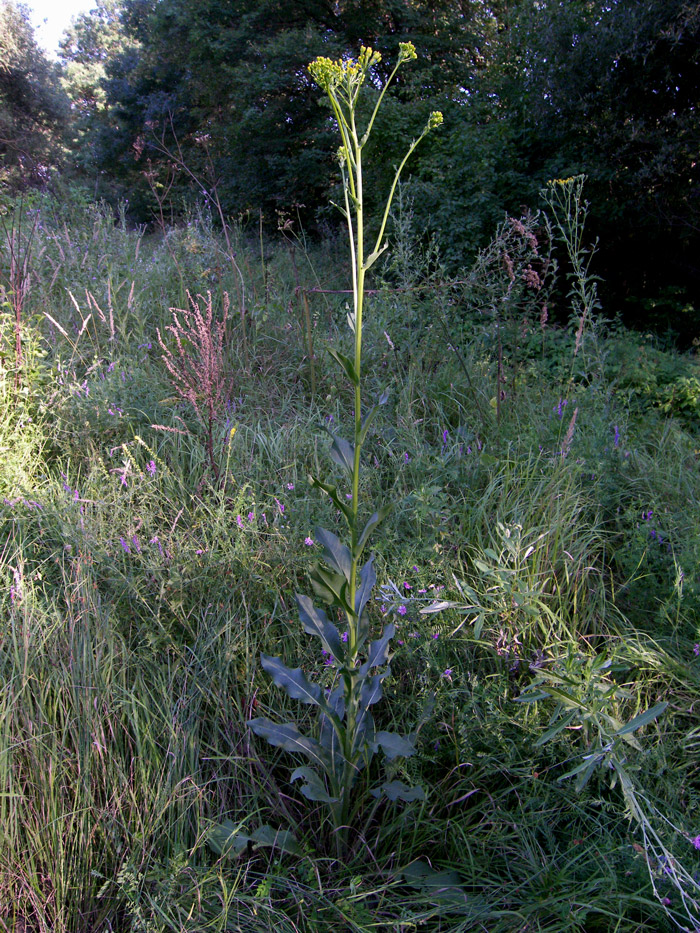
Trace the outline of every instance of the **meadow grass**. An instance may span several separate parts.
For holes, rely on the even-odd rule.
[[[337,423],[349,397],[324,351],[339,344],[346,295],[311,296],[316,383],[312,394],[305,323],[287,244],[266,244],[263,275],[258,245],[237,230],[237,255],[247,280],[247,360],[238,346],[239,315],[232,315],[225,360],[232,388],[212,427],[220,476],[212,476],[202,425],[171,383],[156,340],[191,294],[211,292],[214,308],[237,289],[215,229],[201,216],[163,238],[132,230],[101,207],[38,202],[30,289],[24,309],[26,360],[20,393],[14,387],[12,330],[4,324],[0,398],[0,568],[0,929],[29,933],[184,931],[550,931],[554,933],[658,931],[691,925],[681,897],[696,898],[700,665],[697,436],[687,406],[665,411],[675,381],[694,378],[696,363],[619,329],[594,334],[571,380],[574,334],[561,327],[518,348],[518,369],[495,413],[499,368],[491,332],[477,310],[435,291],[416,298],[381,289],[368,300],[366,340],[368,395],[391,391],[366,440],[363,495],[398,501],[375,545],[380,594],[369,609],[372,624],[391,618],[397,628],[392,672],[376,714],[380,728],[415,734],[418,752],[389,775],[426,789],[423,801],[366,803],[344,862],[337,860],[325,815],[288,784],[289,757],[252,736],[245,723],[258,714],[284,720],[299,710],[260,671],[259,653],[278,655],[323,680],[325,659],[299,630],[292,603],[318,550],[313,528],[338,525],[336,510],[307,485],[331,446],[325,428]],[[614,682],[626,690],[614,710],[623,722],[665,699],[666,712],[638,733],[643,751],[629,750],[629,764],[670,858],[688,871],[691,887],[682,893],[602,769],[579,791],[561,776],[589,752],[582,729],[568,728],[540,746],[555,704],[516,702],[535,675],[570,656],[577,665],[604,654],[615,661]],[[296,856],[254,841],[238,856],[211,846],[213,828],[225,823],[250,835],[263,825],[293,832],[301,848]],[[332,243],[295,256],[303,284],[344,288],[348,272]],[[669,364],[650,381],[639,361],[654,352]],[[453,345],[438,324],[441,314],[453,328]]]

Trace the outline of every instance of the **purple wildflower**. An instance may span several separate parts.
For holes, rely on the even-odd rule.
[[[398,612],[401,616],[405,616],[407,612],[407,609],[405,605],[400,605],[397,610]]]
[[[700,835],[697,835],[692,841],[692,843],[695,849],[700,850]]]
[[[341,636],[341,641],[345,643],[348,641],[348,634],[347,632],[343,632]]]
[[[124,537],[120,537],[120,543],[123,550],[126,554],[130,554],[131,552],[130,546]]]
[[[620,433],[617,425],[615,425],[614,430],[614,448],[619,448]]]
[[[155,461],[151,460],[146,467],[147,472],[151,475],[155,475],[157,469]]]
[[[255,517],[254,512],[250,511],[247,516],[249,523],[253,523],[255,519]]]
[[[236,522],[239,528],[243,529],[244,526],[242,517],[239,514],[236,519]]]
[[[314,543],[313,539],[309,536],[307,536],[304,541],[305,546],[312,546],[315,544]]]
[[[287,483],[286,486],[287,490],[291,491],[294,490],[294,484],[292,483]]]
[[[700,643],[696,643],[693,648],[693,652],[696,657],[700,656]]]
[[[448,429],[444,429],[442,436],[443,444],[447,444],[448,439],[449,435]]]
[[[404,455],[404,461],[405,463],[409,463],[411,458],[408,452],[405,452]]]
[[[408,582],[404,581],[403,586],[404,589],[406,590],[410,590],[413,588],[412,587]]]

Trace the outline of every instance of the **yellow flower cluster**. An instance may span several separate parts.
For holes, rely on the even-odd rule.
[[[358,78],[362,81],[367,70],[381,60],[381,54],[368,47],[362,46],[357,62],[353,59],[343,60],[334,60],[321,56],[317,57],[308,67],[309,73],[321,89],[328,93],[340,85],[349,83]]]
[[[431,130],[436,128],[440,126],[444,121],[443,114],[439,111],[431,112],[428,123],[428,128]]]

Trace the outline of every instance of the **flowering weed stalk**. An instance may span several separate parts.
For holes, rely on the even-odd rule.
[[[228,294],[224,293],[223,313],[220,320],[215,319],[210,292],[207,297],[197,296],[204,304],[204,314],[200,307],[200,303],[188,294],[192,309],[181,309],[171,308],[173,323],[166,328],[175,337],[176,353],[170,350],[157,329],[159,343],[164,352],[162,358],[170,375],[172,384],[180,397],[190,403],[206,431],[206,447],[212,472],[218,481],[220,471],[214,452],[213,430],[219,410],[227,399],[231,381],[224,364],[224,348],[230,303]]]
[[[367,774],[371,760],[380,747],[389,761],[414,754],[413,740],[391,732],[376,731],[369,709],[382,698],[382,683],[389,674],[389,643],[396,629],[389,623],[377,640],[371,641],[367,608],[377,579],[371,556],[362,566],[361,559],[369,538],[389,510],[385,507],[372,512],[367,519],[360,514],[361,449],[372,421],[387,395],[363,413],[361,364],[363,303],[366,274],[387,246],[383,239],[394,193],[404,165],[422,138],[442,122],[442,114],[433,112],[419,137],[413,140],[397,170],[371,250],[367,253],[363,185],[363,153],[388,86],[401,65],[418,57],[412,43],[401,43],[398,61],[382,90],[364,132],[357,127],[356,110],[361,90],[372,67],[380,61],[380,54],[363,46],[357,60],[332,61],[321,56],[308,67],[311,77],[328,96],[342,139],[338,154],[343,180],[344,206],[340,208],[348,224],[353,284],[353,307],[347,319],[355,340],[353,358],[332,350],[331,354],[349,379],[354,393],[353,432],[352,443],[331,431],[331,457],[340,469],[350,492],[313,476],[310,483],[327,494],[345,519],[348,535],[347,544],[322,527],[315,530],[315,540],[323,548],[323,559],[310,574],[316,596],[345,616],[347,639],[308,596],[296,596],[304,630],[320,639],[327,667],[332,668],[332,686],[325,693],[319,684],[309,681],[300,668],[288,669],[279,658],[262,655],[262,667],[293,698],[318,709],[315,736],[304,736],[294,722],[280,724],[263,717],[250,720],[251,730],[275,746],[305,756],[309,763],[294,770],[291,781],[301,781],[301,791],[308,799],[328,804],[335,836],[336,851],[341,855],[347,848],[348,830],[362,810],[363,796],[356,792],[361,772]],[[408,801],[422,798],[423,790],[392,779],[372,791],[373,797]]]

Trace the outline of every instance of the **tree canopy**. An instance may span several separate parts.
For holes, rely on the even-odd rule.
[[[383,79],[401,41],[414,41],[420,59],[401,75],[373,133],[376,188],[383,188],[406,138],[418,133],[431,109],[444,112],[445,128],[411,160],[407,173],[417,226],[427,234],[435,232],[449,266],[461,266],[489,236],[504,214],[538,207],[538,191],[550,179],[585,172],[593,232],[600,240],[598,267],[620,306],[639,312],[646,300],[674,285],[678,304],[697,299],[699,206],[700,2],[692,0],[277,0],[96,0],[95,10],[78,18],[62,43],[64,83],[72,103],[72,149],[76,166],[91,179],[92,189],[115,198],[127,191],[133,219],[150,220],[165,190],[176,209],[194,198],[215,194],[227,215],[262,211],[267,223],[274,226],[278,212],[295,212],[312,232],[337,221],[328,205],[339,179],[331,114],[310,81],[306,65],[319,54],[336,59],[369,44],[382,53],[377,79]],[[0,74],[0,144],[5,162],[19,165],[29,152],[36,167],[57,147],[57,132],[64,115],[51,65],[39,54],[21,8],[0,0],[0,16],[6,49]]]
[[[8,0],[0,0],[0,179],[14,187],[29,184],[46,184],[52,167],[61,161],[62,153],[62,134],[68,115],[68,99],[61,89],[59,68],[48,60],[36,43],[27,9]]]

